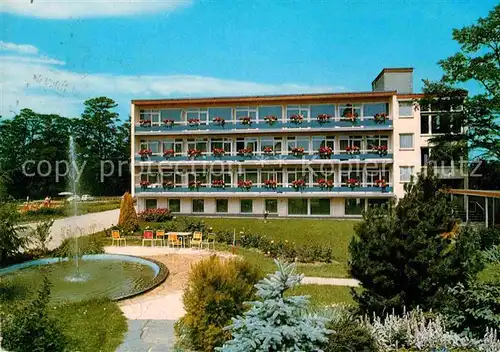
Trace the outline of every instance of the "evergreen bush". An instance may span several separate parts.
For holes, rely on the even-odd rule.
[[[226,342],[218,351],[227,352],[258,352],[299,351],[321,351],[321,347],[328,341],[327,335],[330,331],[325,326],[327,319],[307,313],[309,302],[308,296],[284,296],[285,291],[298,285],[304,276],[294,274],[295,264],[282,265],[279,261],[275,261],[278,267],[276,273],[270,274],[256,285],[259,301],[250,302],[251,308],[244,315],[233,318],[232,324],[225,329],[231,331],[232,339]]]
[[[130,234],[139,229],[138,217],[134,207],[133,199],[130,193],[126,192],[123,197],[120,208],[120,213],[119,218],[118,225],[122,230],[124,234]]]
[[[189,281],[184,291],[183,300],[186,313],[176,324],[176,334],[178,338],[178,346],[198,351],[213,351],[216,346],[221,346],[230,336],[229,331],[223,331],[224,326],[228,325],[233,317],[242,313],[246,307],[244,303],[254,298],[255,292],[254,284],[258,281],[260,274],[258,270],[242,259],[220,259],[214,255],[194,265],[189,276]]]

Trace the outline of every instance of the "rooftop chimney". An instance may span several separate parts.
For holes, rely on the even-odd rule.
[[[413,68],[384,68],[378,75],[372,83],[372,91],[376,92],[387,91],[396,91],[400,94],[404,94],[413,93]]]

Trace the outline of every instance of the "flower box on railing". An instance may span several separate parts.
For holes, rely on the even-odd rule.
[[[269,146],[265,146],[263,149],[263,153],[266,155],[272,155],[274,154],[273,147]]]
[[[221,157],[225,155],[225,150],[222,148],[214,148],[212,152],[214,156],[219,157]]]
[[[164,159],[168,159],[174,156],[175,154],[175,153],[174,149],[166,149],[165,151],[164,149],[163,156],[166,158]]]
[[[170,119],[166,119],[164,120],[163,121],[165,126],[170,127],[168,128],[172,128],[172,127],[174,124],[175,123],[174,120]]]
[[[188,184],[188,188],[191,190],[197,190],[199,189],[201,185],[201,181],[190,181]]]
[[[163,181],[162,184],[164,189],[170,189],[174,188],[174,182],[172,181]]]
[[[271,115],[269,115],[264,117],[264,121],[270,125],[272,125],[278,121],[278,120],[277,116]]]
[[[372,150],[372,152],[376,153],[380,156],[386,156],[388,154],[388,150],[387,146],[383,145],[379,145],[381,146],[373,146],[371,150]]]
[[[213,118],[213,122],[215,125],[222,126],[222,128],[225,124],[225,119],[222,117],[216,116],[218,117]]]
[[[385,113],[378,113],[374,115],[374,122],[377,124],[381,124],[385,123],[388,118],[388,115]]]
[[[251,189],[252,187],[252,181],[250,180],[247,181],[243,180],[239,180],[238,183],[238,187],[242,189],[247,191]]]
[[[201,155],[201,151],[196,149],[189,149],[187,154],[188,154],[189,159],[190,158],[195,158]]]
[[[333,115],[325,114],[318,114],[317,117],[317,121],[321,124],[328,123],[330,120],[332,116]]]
[[[299,114],[295,115],[291,115],[289,118],[292,123],[297,124],[302,124],[304,120],[304,119],[303,115]]]
[[[241,124],[246,125],[248,126],[252,124],[251,117],[249,116],[244,116],[246,117],[241,117],[240,120]]]
[[[348,108],[344,109],[342,113],[342,116],[341,121],[350,121],[354,126],[357,122],[357,118],[358,120],[359,115],[358,113],[354,111],[351,104],[347,104]]]
[[[145,180],[141,181],[140,182],[140,186],[143,190],[147,189],[150,184],[150,182]]]
[[[318,183],[319,187],[323,189],[332,189],[334,186],[334,182],[332,180],[320,179],[319,178]]]
[[[302,189],[305,188],[305,181],[301,179],[293,181],[291,185],[293,189],[295,189],[297,191]]]
[[[140,120],[139,123],[141,127],[151,127],[151,120]]]
[[[354,154],[360,154],[360,148],[357,146],[351,146],[353,147],[348,146],[347,148],[346,146],[345,152],[346,150],[347,154],[353,155]]]
[[[196,118],[190,118],[192,119],[188,119],[187,124],[188,122],[188,126],[193,127],[199,126],[200,124],[200,119]]]
[[[225,184],[224,180],[213,180],[212,183],[212,188],[222,189],[225,188]]]
[[[139,156],[140,154],[141,160],[145,160],[149,158],[152,154],[152,150],[150,149],[142,149],[138,151]]]
[[[356,179],[355,179],[352,178],[347,180],[347,184],[351,189],[352,191],[355,187],[359,187],[360,186],[360,182]]]
[[[253,149],[251,148],[244,148],[239,150],[238,151],[238,156],[252,156],[253,154]]]
[[[388,185],[386,181],[383,179],[378,179],[376,180],[375,181],[375,185],[376,187],[380,187],[382,191],[383,192],[384,192]]]
[[[294,149],[293,147],[291,151],[294,156],[299,157],[304,155],[304,148],[300,147],[295,147]]]
[[[331,147],[325,146],[319,148],[318,152],[321,158],[325,159],[330,158],[333,153],[333,149]]]
[[[276,189],[277,185],[277,181],[273,179],[268,179],[264,182],[264,186],[267,188],[272,189]]]

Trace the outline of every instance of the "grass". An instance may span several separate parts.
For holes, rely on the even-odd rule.
[[[72,205],[68,204],[61,207],[55,208],[42,208],[41,210],[33,211],[28,211],[21,214],[21,222],[24,223],[36,222],[73,216],[73,209]],[[120,207],[120,200],[112,200],[110,201],[94,202],[90,203],[80,202],[77,209],[79,215],[117,209]]]
[[[306,295],[310,296],[311,308],[320,308],[342,303],[351,305],[355,304],[351,294],[351,287],[340,286],[322,285],[306,284],[308,285],[301,285],[291,290],[286,294],[291,295]]]
[[[500,283],[500,262],[495,262],[497,263],[492,263],[490,264],[482,271],[478,274],[479,281],[486,282],[493,282]]]

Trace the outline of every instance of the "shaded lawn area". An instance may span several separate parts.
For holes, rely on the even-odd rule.
[[[287,295],[306,295],[310,296],[311,308],[320,308],[334,305],[335,304],[345,304],[354,305],[355,303],[352,297],[350,287],[341,286],[323,285],[308,284],[306,285],[301,285],[287,292]],[[361,289],[356,288],[356,292]]]

